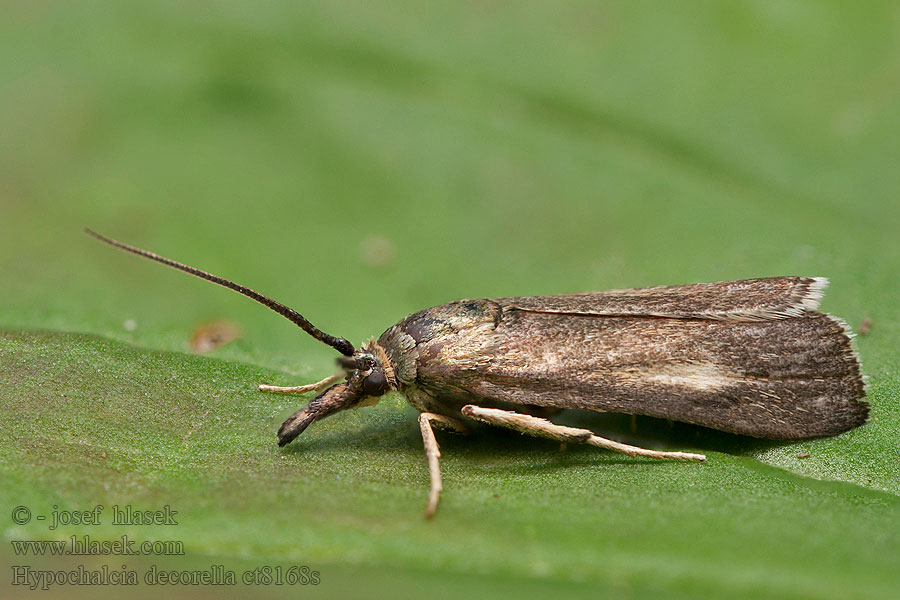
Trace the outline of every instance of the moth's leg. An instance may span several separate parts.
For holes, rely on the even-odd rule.
[[[344,374],[335,374],[315,383],[299,386],[282,387],[265,384],[258,384],[258,391],[272,392],[286,394],[301,394],[313,391],[320,391],[345,378]]]
[[[440,450],[432,428],[432,424],[441,429],[446,429],[465,434],[469,429],[463,422],[446,416],[434,413],[422,412],[419,416],[419,424],[428,463],[430,476],[430,489],[428,502],[425,511],[425,518],[429,519],[434,516],[442,489],[442,480],[440,468]]]
[[[460,410],[464,416],[492,425],[515,430],[532,436],[547,438],[565,443],[583,443],[608,449],[632,456],[640,456],[658,459],[672,459],[705,461],[705,455],[689,453],[656,451],[632,446],[597,436],[587,429],[574,428],[554,424],[545,419],[524,414],[503,410],[467,405]]]

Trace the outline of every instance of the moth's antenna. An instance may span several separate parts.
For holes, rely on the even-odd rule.
[[[239,284],[204,271],[161,256],[151,252],[120,242],[93,231],[85,227],[86,233],[109,245],[152,260],[236,291],[260,303],[290,320],[296,324],[316,339],[332,347],[345,356],[352,356],[355,351],[354,346],[346,339],[329,335],[323,332],[310,323],[307,319],[292,309],[257,292]]]

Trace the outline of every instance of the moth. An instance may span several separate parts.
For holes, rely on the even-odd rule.
[[[288,318],[316,339],[339,351],[339,373],[312,384],[288,387],[259,384],[258,390],[288,394],[319,393],[309,404],[289,417],[277,432],[279,447],[291,442],[312,423],[340,411],[376,404],[385,393],[398,390],[416,410],[431,477],[425,518],[434,516],[442,488],[439,447],[432,428],[467,434],[475,421],[565,443],[583,443],[639,457],[704,461],[705,455],[644,449],[600,437],[589,430],[556,425],[547,418],[564,409],[582,409],[652,416],[690,423],[741,435],[787,440],[836,435],[866,422],[868,410],[863,379],[846,323],[817,309],[828,280],[817,277],[776,277],[711,283],[586,292],[566,295],[459,300],[413,313],[358,348],[343,338],[325,334],[297,312],[246,287],[195,268],[86,230],[89,234],[110,245],[235,290]]]

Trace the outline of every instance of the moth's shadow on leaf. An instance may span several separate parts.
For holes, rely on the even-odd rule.
[[[762,439],[728,433],[700,426],[650,417],[576,410],[567,410],[551,419],[558,424],[589,429],[599,436],[641,447],[663,450],[697,450],[719,452],[742,456],[752,456],[768,449],[793,444],[787,441]],[[344,449],[421,452],[422,444],[415,413],[408,409],[402,412],[377,410],[363,418],[337,418],[325,424],[318,423],[319,430],[282,449],[287,454],[303,453],[314,449],[322,451]],[[474,457],[527,454],[550,447],[560,447],[557,442],[543,440],[508,430],[482,425],[474,425],[472,435],[460,435],[436,430],[439,443],[445,454],[464,453]],[[630,463],[636,460],[604,451],[598,459],[597,450],[584,446],[568,445],[568,451],[560,454],[561,467],[583,462]],[[576,459],[582,455],[591,458]]]
[[[300,454],[312,451],[347,450],[369,450],[400,451],[407,450],[416,445],[421,446],[418,424],[410,411],[376,410],[371,416],[367,415],[361,418],[352,414],[340,414],[326,421],[313,423],[307,431],[290,444],[280,450],[286,454]]]
[[[569,410],[560,414],[554,421],[561,424],[589,429],[598,435],[637,446],[655,449],[678,450],[694,449],[726,453],[741,456],[755,455],[768,449],[789,445],[797,442],[759,438],[729,433],[692,424],[645,416],[575,410]]]

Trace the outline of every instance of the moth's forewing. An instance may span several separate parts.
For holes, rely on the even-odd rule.
[[[824,277],[773,277],[723,282],[586,292],[573,294],[547,296],[495,298],[496,302],[505,308],[571,314],[619,316],[655,316],[744,320],[759,320],[801,315],[806,311],[816,309],[828,282]]]
[[[836,434],[864,423],[868,411],[858,361],[842,321],[814,311],[823,285],[813,278],[779,278],[706,285],[706,293],[715,298],[710,286],[722,286],[723,296],[736,295],[703,317],[661,316],[658,312],[677,297],[696,300],[695,285],[651,289],[648,316],[589,314],[622,304],[615,292],[549,297],[542,312],[542,297],[467,301],[437,307],[412,315],[396,326],[415,335],[418,358],[415,384],[436,397],[470,396],[469,400],[564,408],[578,408],[649,415],[698,424],[740,434],[781,439],[795,439]],[[747,292],[746,319],[742,319],[736,289]],[[631,301],[642,295],[626,289],[632,313],[640,309]],[[565,303],[582,312],[556,312]],[[701,314],[704,308],[694,303],[688,312]],[[760,288],[774,296],[766,301]]]

